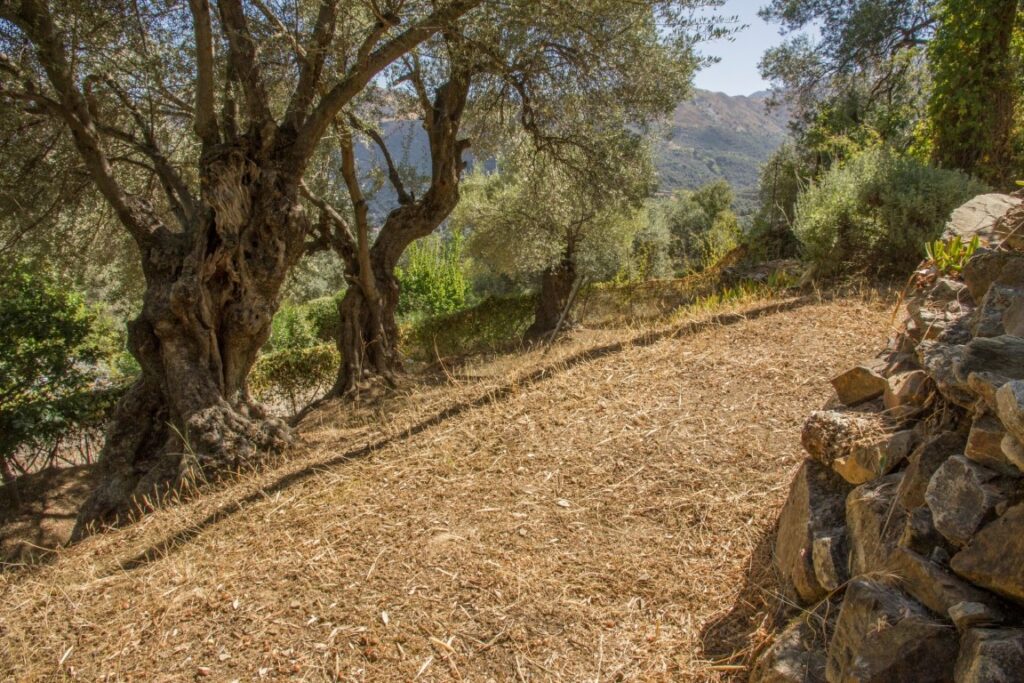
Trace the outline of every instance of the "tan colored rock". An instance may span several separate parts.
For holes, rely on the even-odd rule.
[[[972,628],[966,631],[961,640],[960,652],[955,669],[955,683],[1020,683],[1024,678],[1024,629],[1010,629]]]
[[[776,636],[772,644],[760,655],[752,668],[748,683],[825,683],[825,671],[826,659],[824,638],[802,618],[792,622]]]
[[[991,626],[1000,624],[1004,617],[1001,613],[994,612],[991,607],[982,603],[972,602],[960,602],[949,608],[948,615],[959,631],[963,632],[971,628],[979,626]]]
[[[932,477],[926,490],[925,499],[932,514],[935,527],[955,547],[963,547],[984,523],[992,517],[998,504],[1006,500],[1006,496],[1000,484],[998,473],[960,456],[953,456],[945,461]]]
[[[830,642],[826,674],[829,683],[946,683],[952,679],[958,649],[956,633],[952,626],[937,619],[923,607],[896,589],[874,581],[854,578],[847,589],[834,634]]]
[[[966,444],[964,436],[956,432],[944,432],[920,444],[908,458],[908,464],[901,482],[898,497],[900,505],[908,511],[925,505],[925,493],[928,483],[937,469],[952,455],[961,454]]]
[[[851,487],[829,468],[813,460],[806,460],[792,482],[789,495],[780,516],[774,558],[775,565],[789,591],[804,604],[811,604],[824,598],[828,592],[817,580],[813,563],[813,544],[816,537],[841,532],[844,522],[846,496]]]
[[[887,385],[885,378],[876,370],[866,365],[859,365],[833,378],[831,382],[841,403],[847,406],[855,406],[882,396]]]
[[[975,584],[1024,605],[1024,503],[1010,508],[1007,512],[974,535],[969,544],[952,558],[951,567],[955,573]]]
[[[895,473],[862,485],[851,491],[846,500],[847,541],[850,551],[849,575],[855,576],[876,571],[887,566],[890,553],[896,548],[905,525],[906,512],[896,503],[896,494],[903,474]]]
[[[1020,337],[1024,337],[1024,297],[1013,302],[1005,311],[1003,317],[1003,327],[1006,334]]]
[[[915,434],[909,429],[889,435],[884,435],[853,445],[848,454],[835,459],[832,464],[832,468],[851,484],[857,485],[871,481],[892,471],[905,461],[916,442]]]
[[[937,342],[923,342],[917,350],[923,366],[936,383],[940,392],[949,400],[964,407],[973,408],[981,395],[969,385],[969,379],[973,373],[992,378],[999,378],[1000,383],[1024,379],[1024,338],[1003,335],[996,337],[974,339],[963,345],[949,345]]]
[[[1003,385],[996,393],[996,399],[999,419],[1008,432],[1012,434],[1019,441],[1024,443],[1024,381],[1011,381]]]
[[[836,591],[844,584],[848,577],[847,568],[847,550],[844,530],[820,534],[815,537],[812,544],[812,563],[817,581],[825,589],[830,592]]]
[[[1004,437],[1001,443],[1003,454],[1007,461],[1014,465],[1018,469],[1024,472],[1024,444],[1011,434],[1007,433]]]
[[[1001,284],[993,283],[972,316],[971,331],[975,337],[993,337],[1008,334],[1004,321],[1007,313],[1015,303],[1024,299],[1024,290]]]
[[[888,378],[883,400],[885,406],[890,415],[898,419],[908,418],[921,412],[931,401],[935,392],[935,385],[922,369],[910,372],[898,374]]]
[[[910,511],[907,515],[903,530],[897,542],[899,547],[908,549],[925,557],[930,557],[937,547],[947,552],[953,549],[935,527],[930,509],[925,504]]]
[[[974,418],[965,450],[965,454],[967,458],[997,472],[1010,476],[1018,477],[1023,474],[1006,456],[1003,450],[1003,441],[1007,433],[1000,421],[990,414]]]

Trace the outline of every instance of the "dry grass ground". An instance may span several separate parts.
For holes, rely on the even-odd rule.
[[[879,300],[851,298],[800,305],[780,312],[615,347],[612,332],[580,333],[545,356],[541,351],[447,370],[449,381],[414,387],[375,405],[326,407],[305,419],[302,446],[286,464],[61,552],[49,565],[0,574],[0,678],[15,680],[180,680],[507,681],[725,680],[742,675],[749,655],[765,635],[775,601],[767,540],[799,457],[799,431],[806,414],[829,398],[828,377],[881,346],[890,310]],[[600,354],[580,351],[610,343]]]

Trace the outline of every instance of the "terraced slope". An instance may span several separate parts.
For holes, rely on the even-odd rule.
[[[579,338],[543,358],[539,352],[450,371],[451,380],[359,409],[333,405],[307,418],[300,452],[285,465],[65,551],[47,567],[0,574],[0,678],[15,680],[114,680],[508,681],[723,680],[739,676],[767,628],[775,591],[766,542],[799,456],[799,431],[806,414],[829,397],[828,377],[880,346],[890,308],[858,299],[793,305],[745,319],[727,316],[718,324],[574,356],[583,344],[613,341]],[[544,363],[552,369],[511,383]]]

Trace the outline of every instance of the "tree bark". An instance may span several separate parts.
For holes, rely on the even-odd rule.
[[[146,287],[142,312],[129,326],[129,349],[139,362],[143,373],[115,411],[99,461],[99,485],[81,509],[73,536],[76,540],[98,527],[121,523],[202,482],[249,467],[268,454],[279,451],[290,441],[286,424],[269,418],[247,397],[246,378],[269,333],[283,279],[301,253],[304,221],[296,200],[297,183],[282,182],[272,167],[257,171],[245,145],[229,147],[204,165],[204,208],[193,229],[182,232],[159,231],[142,249]]]
[[[572,294],[577,277],[575,260],[570,254],[563,258],[561,262],[542,272],[541,287],[535,308],[535,320],[525,334],[527,338],[536,340],[555,331]],[[563,327],[572,327],[571,311],[566,313]]]

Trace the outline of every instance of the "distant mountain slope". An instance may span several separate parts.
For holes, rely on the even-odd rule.
[[[760,167],[784,141],[787,135],[787,112],[779,109],[767,111],[765,105],[767,93],[756,93],[751,96],[730,96],[723,93],[696,90],[693,98],[678,107],[666,133],[665,145],[659,145],[657,163],[661,178],[661,191],[667,193],[679,189],[693,188],[722,177],[731,183],[739,195],[750,195],[756,187]]]
[[[768,93],[756,93],[751,96],[734,96],[697,89],[692,99],[679,105],[666,128],[664,144],[657,144],[656,162],[660,176],[660,193],[667,194],[679,189],[693,189],[722,177],[732,184],[738,198],[737,207],[742,214],[750,209],[761,166],[786,138],[787,113],[778,109],[767,112],[765,105]],[[416,169],[416,173],[425,175],[430,173],[429,147],[424,130],[417,121],[387,121],[383,127],[384,136],[398,164]],[[394,194],[385,182],[370,200],[374,213],[385,214],[394,206]],[[356,150],[361,167],[382,166],[383,160],[376,148],[365,143]]]

